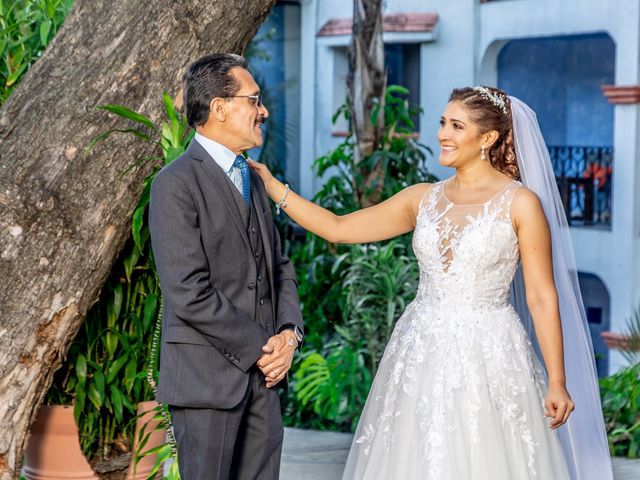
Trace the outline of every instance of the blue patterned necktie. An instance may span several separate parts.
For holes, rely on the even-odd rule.
[[[251,203],[250,179],[250,175],[248,163],[244,157],[239,155],[236,158],[234,162],[233,167],[237,168],[240,170],[242,181],[242,195],[248,207]]]

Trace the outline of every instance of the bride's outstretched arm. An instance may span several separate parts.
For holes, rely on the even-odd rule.
[[[512,217],[518,236],[528,308],[530,312],[549,378],[549,386],[545,403],[548,416],[553,417],[550,428],[556,428],[565,423],[574,407],[566,387],[562,328],[559,310],[558,297],[554,280],[551,239],[549,227],[543,210],[537,195],[522,187],[515,196],[512,207]]]
[[[345,215],[339,216],[303,198],[292,191],[287,192],[286,205],[283,209],[294,221],[307,230],[312,232],[328,241],[335,243],[362,243],[378,241],[394,237],[414,230],[419,204],[429,186],[428,184],[419,184],[407,188],[380,204]],[[268,195],[274,202],[278,202],[284,197],[286,186],[272,176],[266,166],[257,162],[249,160],[250,167],[262,178]]]

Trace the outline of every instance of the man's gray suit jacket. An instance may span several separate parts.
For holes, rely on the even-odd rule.
[[[224,172],[198,142],[193,140],[184,154],[162,169],[152,182],[149,216],[152,245],[163,296],[164,316],[157,400],[174,406],[225,409],[237,406],[246,393],[250,377],[249,371],[260,357],[270,335],[256,320],[257,265],[249,243],[248,235],[237,204],[233,198],[235,188]],[[283,253],[262,180],[251,171],[252,208],[256,210],[265,252],[265,258],[270,284],[276,333],[287,323],[303,329],[293,265]]]

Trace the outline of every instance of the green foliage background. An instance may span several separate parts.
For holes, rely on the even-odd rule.
[[[73,4],[73,0],[0,0],[0,105],[8,97],[30,65],[34,63],[40,56],[60,27]]]

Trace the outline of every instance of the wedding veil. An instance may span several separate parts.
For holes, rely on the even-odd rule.
[[[563,334],[567,388],[575,404],[575,408],[566,425],[560,428],[558,432],[567,461],[572,480],[612,480],[611,464],[602,413],[592,344],[578,282],[577,270],[566,215],[561,202],[549,154],[538,125],[535,112],[524,103],[516,98],[510,97],[511,102],[515,147],[522,183],[539,197],[551,230],[554,278],[558,295]],[[528,331],[537,351],[539,351],[530,314],[526,304],[524,284],[521,268],[519,268],[512,286],[512,300]]]

